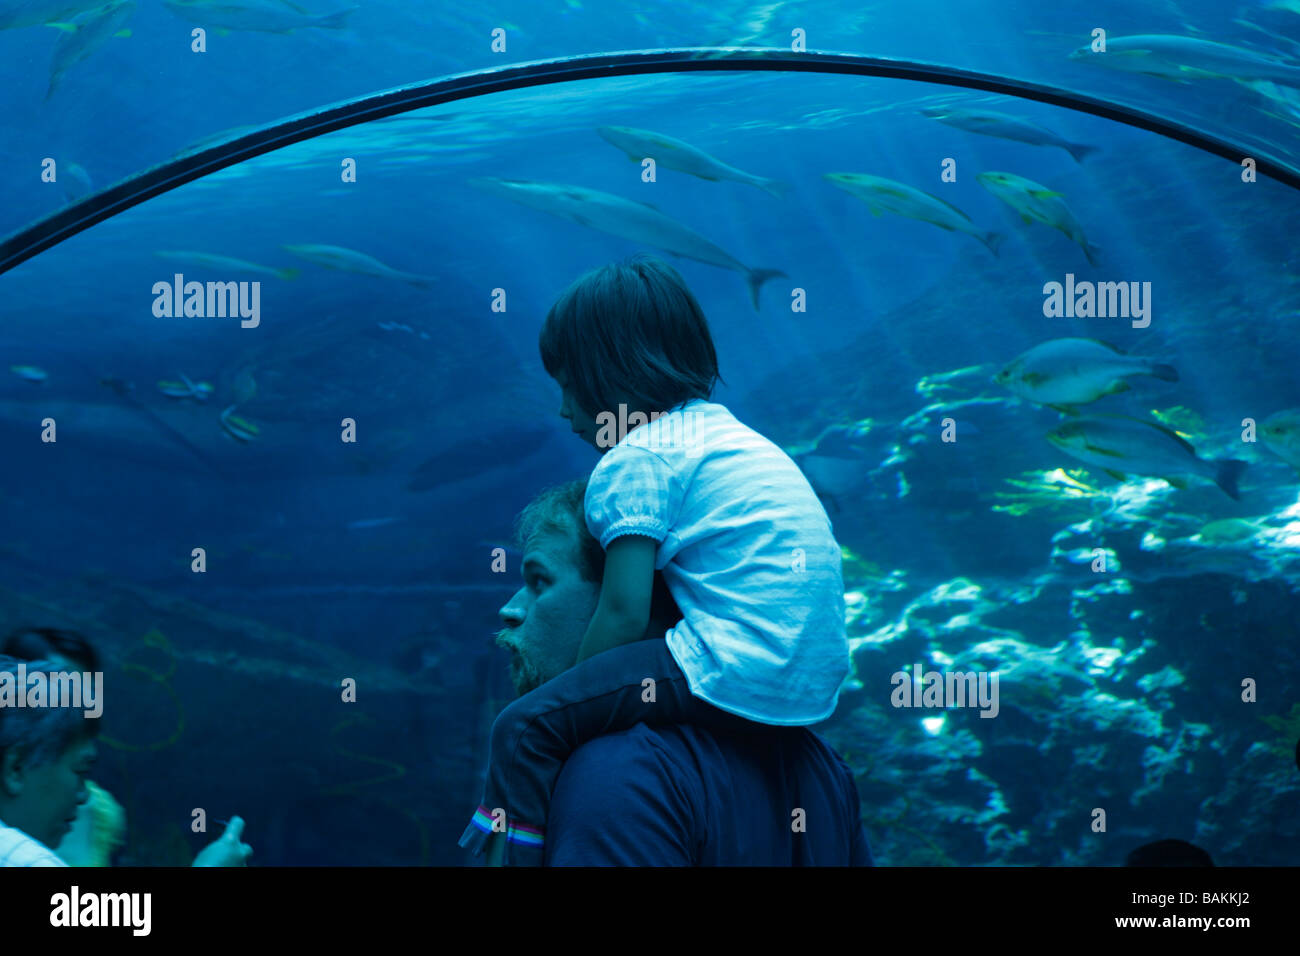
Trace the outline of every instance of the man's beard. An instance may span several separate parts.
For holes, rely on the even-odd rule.
[[[509,631],[500,631],[495,642],[510,652],[511,657],[510,668],[510,677],[518,695],[522,696],[544,683],[542,677],[525,657],[502,639]]]

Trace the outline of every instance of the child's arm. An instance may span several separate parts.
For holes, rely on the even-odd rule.
[[[607,548],[604,574],[599,601],[584,638],[577,658],[579,662],[611,648],[642,639],[649,620],[655,558],[658,544],[654,539],[641,535],[623,535],[612,540]]]

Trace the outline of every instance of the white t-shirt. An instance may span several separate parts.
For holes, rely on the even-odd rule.
[[[21,831],[6,825],[0,820],[0,867],[67,867],[66,863],[57,856],[48,847]]]
[[[622,534],[646,535],[659,542],[655,561],[684,618],[666,634],[670,651],[687,678],[693,694],[723,710],[769,725],[807,725],[827,718],[834,710],[840,686],[849,670],[840,548],[833,536],[829,517],[799,468],[779,447],[741,423],[723,405],[695,400],[631,431],[602,457],[589,481],[584,504],[587,526],[603,548]]]

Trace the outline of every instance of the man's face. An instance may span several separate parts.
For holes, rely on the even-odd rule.
[[[72,826],[77,814],[77,807],[89,797],[85,782],[96,756],[95,740],[82,738],[76,741],[57,759],[34,768],[6,766],[4,821],[51,848],[57,847]]]
[[[524,584],[499,611],[504,627],[495,642],[511,652],[511,679],[518,693],[522,695],[573,666],[599,599],[600,583],[583,580],[578,570],[576,535],[552,534],[536,535],[523,559],[522,568]]]

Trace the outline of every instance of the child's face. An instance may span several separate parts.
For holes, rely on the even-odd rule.
[[[556,379],[562,390],[562,401],[560,411],[560,416],[570,422],[572,430],[581,436],[583,440],[600,450],[597,444],[597,425],[595,419],[592,415],[581,408],[568,386],[567,378],[562,374]]]

